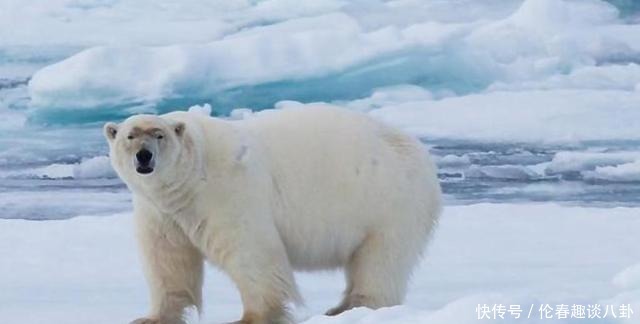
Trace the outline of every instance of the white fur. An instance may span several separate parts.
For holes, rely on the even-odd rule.
[[[201,305],[202,260],[206,259],[223,269],[238,286],[245,309],[242,323],[275,323],[286,319],[285,303],[300,301],[291,269],[313,270],[341,267],[345,269],[347,284],[344,300],[328,314],[335,314],[356,306],[379,307],[400,304],[403,299],[411,271],[417,263],[438,217],[440,209],[440,190],[435,168],[420,142],[364,115],[328,106],[263,112],[247,120],[230,121],[206,117],[192,113],[176,112],[160,116],[133,116],[120,125],[109,124],[104,127],[110,144],[112,165],[133,192],[135,215],[152,298],[151,315],[137,323],[182,323],[182,312],[187,307]],[[156,158],[156,170],[149,175],[137,175],[132,159],[136,151],[143,145],[152,149]],[[166,137],[160,141],[147,137],[130,140],[126,136],[135,127],[143,129],[158,128]],[[180,134],[174,130],[180,124],[185,128]]]

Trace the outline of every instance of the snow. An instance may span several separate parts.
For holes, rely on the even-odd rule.
[[[378,310],[356,309],[334,318],[319,315],[338,301],[343,282],[341,274],[331,272],[299,273],[297,279],[307,303],[307,309],[299,312],[310,316],[305,323],[477,323],[477,304],[521,304],[527,311],[531,304],[631,304],[636,313],[629,321],[611,319],[602,323],[632,323],[640,313],[640,296],[637,289],[640,252],[637,248],[640,239],[636,234],[640,228],[637,208],[599,208],[565,207],[553,204],[476,204],[447,207],[424,261],[414,275],[406,305]],[[63,323],[124,323],[143,314],[147,306],[146,286],[134,247],[131,215],[127,213],[104,217],[77,217],[69,220],[36,222],[21,220],[0,220],[3,240],[0,246],[0,287],[1,321],[5,323],[40,323],[44,321]],[[209,267],[205,282],[205,323],[232,321],[241,315],[241,303],[233,284],[220,272]],[[525,323],[545,323],[534,310],[533,318]],[[521,323],[516,320],[504,320],[504,323]],[[570,323],[555,319],[553,323]]]

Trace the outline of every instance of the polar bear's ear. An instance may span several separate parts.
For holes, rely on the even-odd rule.
[[[175,132],[178,136],[182,136],[184,132],[185,126],[186,125],[182,122],[177,122],[174,124],[174,128]]]
[[[105,136],[109,141],[114,140],[117,134],[118,125],[112,122],[109,122],[105,124],[103,128],[104,134]]]

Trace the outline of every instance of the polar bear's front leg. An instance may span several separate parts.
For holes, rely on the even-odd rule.
[[[244,309],[243,317],[239,323],[244,324],[283,324],[291,322],[287,310],[287,302],[296,303],[300,299],[291,269],[284,251],[270,251],[266,250],[260,251],[256,254],[248,253],[245,249],[234,256],[222,267],[230,276],[239,290]]]
[[[140,251],[147,281],[149,286],[151,303],[151,311],[149,316],[135,321],[132,323],[157,324],[180,324],[185,323],[183,316],[186,308],[195,306],[198,310],[201,306],[201,295],[203,276],[203,258],[200,252],[196,249],[183,232],[173,221],[165,220],[158,216],[136,211],[136,219]]]
[[[296,304],[300,303],[301,299],[296,286],[293,274],[286,252],[275,227],[268,225],[258,226],[261,230],[247,229],[258,224],[254,223],[241,225],[246,230],[216,232],[206,248],[208,257],[226,273],[230,276],[239,291],[242,300],[244,311],[242,319],[235,323],[246,324],[283,324],[291,322],[287,309],[289,303]]]

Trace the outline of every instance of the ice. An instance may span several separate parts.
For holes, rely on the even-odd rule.
[[[202,115],[206,116],[210,116],[212,112],[212,108],[210,104],[205,104],[203,105],[195,105],[188,108],[188,112],[196,113]]]
[[[0,131],[13,130],[18,130],[23,129],[27,122],[27,116],[22,113],[0,108],[0,114],[3,118],[0,121]],[[2,102],[0,102],[0,107],[2,106]]]
[[[37,169],[33,170],[32,175],[36,177],[51,179],[72,178],[74,174],[73,169],[74,171],[74,165],[68,164],[53,164]]]
[[[457,155],[449,154],[447,155],[436,159],[436,162],[440,168],[445,167],[443,168],[450,167],[460,167],[469,166],[471,163],[470,159],[468,155],[463,155],[459,156]]]
[[[356,3],[326,0],[295,6],[284,0],[232,4],[191,1],[179,5],[167,2],[75,1],[58,0],[42,6],[11,8],[54,31],[65,31],[46,42],[35,35],[10,36],[5,56],[8,60],[35,55],[34,45],[41,41],[55,49],[41,56],[47,65],[33,75],[21,73],[10,80],[29,80],[29,94],[8,95],[10,105],[29,105],[26,111],[7,110],[13,114],[0,128],[15,130],[34,125],[93,125],[95,121],[120,120],[136,112],[160,113],[193,106],[212,107],[208,114],[238,119],[248,118],[253,110],[299,106],[317,102],[329,103],[368,113],[422,138],[429,145],[439,141],[471,141],[482,147],[491,147],[485,143],[531,143],[543,147],[560,143],[570,145],[594,141],[637,141],[640,97],[639,25],[633,22],[628,4],[618,2],[558,0],[496,1],[405,1]],[[441,164],[453,175],[469,174],[468,179],[517,179],[521,182],[538,180],[543,172],[524,160],[499,166],[479,165],[471,171],[465,169],[475,163],[472,155],[469,165],[448,166],[445,159]],[[63,29],[51,16],[52,11],[72,24],[94,31],[93,40],[87,40],[84,34]],[[596,167],[575,172],[579,179],[594,181],[607,175],[586,174]],[[107,153],[102,145],[102,152],[80,153],[74,160]],[[116,19],[119,25],[108,34],[103,27]],[[150,21],[164,23],[165,28],[150,27]],[[30,45],[18,51],[19,38]],[[176,27],[164,36],[158,30]],[[569,173],[548,173],[568,179]],[[148,19],[135,19],[142,11]]]
[[[551,162],[546,166],[545,173],[550,175],[559,174],[566,178],[573,178],[580,177],[586,180],[593,181],[628,182],[635,182],[640,181],[640,152],[630,151],[622,152],[560,152],[556,154]]]
[[[199,102],[211,102],[218,113],[227,113],[234,107],[268,108],[280,100],[316,101],[353,100],[372,93],[375,88],[391,88],[405,84],[427,88],[402,92],[391,90],[391,97],[377,91],[367,102],[353,102],[350,106],[362,109],[388,105],[392,102],[426,99],[432,92],[436,98],[478,92],[487,89],[547,88],[559,83],[569,87],[632,89],[637,76],[635,62],[640,49],[639,26],[619,21],[617,8],[602,1],[530,0],[521,3],[511,0],[507,6],[490,1],[465,2],[449,5],[408,1],[364,6],[324,2],[286,17],[279,16],[286,2],[271,1],[254,7],[228,9],[222,20],[233,26],[239,25],[233,13],[244,10],[274,14],[273,23],[257,25],[245,21],[248,27],[205,41],[150,47],[144,42],[90,48],[63,61],[38,71],[30,82],[31,104],[42,112],[61,111],[71,115],[75,109],[104,110],[104,106],[114,106],[128,114],[136,109],[165,111],[179,102],[184,106]],[[463,3],[478,11],[464,14],[455,8]],[[416,13],[427,10],[438,13],[420,16]],[[610,76],[609,81],[598,81],[600,75]],[[479,19],[479,12],[492,19]],[[110,11],[117,10],[115,6],[108,6]]]
[[[91,158],[87,159],[83,159],[79,164],[74,165],[73,172],[73,177],[77,179],[106,178],[116,178],[117,176],[115,172],[112,168],[110,162],[109,157],[105,156],[99,156]]]
[[[425,39],[424,35],[439,34],[441,30],[429,26],[411,27],[400,29],[391,26],[373,31],[364,31],[354,18],[342,13],[336,13],[315,17],[294,19],[273,25],[256,27],[209,43],[158,47],[94,47],[39,71],[30,80],[29,87],[32,105],[39,108],[93,109],[113,105],[139,105],[180,99],[188,93],[193,100],[202,99],[234,88],[285,81],[322,77],[351,69],[354,80],[363,81],[362,77],[383,70],[399,68],[403,73],[407,70],[402,60],[414,60],[404,55],[388,58],[383,57],[408,47],[425,46],[435,42],[436,47],[451,32],[446,32],[437,39]],[[408,81],[410,76],[383,80],[378,77],[376,82],[388,82]],[[370,81],[360,85],[351,80],[352,86],[371,86]],[[371,66],[360,66],[368,62]]]
[[[421,137],[436,139],[440,138],[457,139],[486,142],[573,143],[592,140],[635,140],[640,139],[639,127],[640,113],[636,108],[640,102],[640,92],[635,92],[616,90],[598,90],[555,90],[499,91],[444,98],[440,100],[417,101],[388,106],[371,111],[371,115]]]
[[[345,102],[346,107],[355,110],[365,112],[374,109],[409,101],[429,100],[433,99],[433,94],[429,91],[421,87],[414,85],[397,85],[375,89],[374,88],[372,95],[366,98]]]
[[[637,1],[631,0],[606,0],[620,9],[622,16],[630,16],[631,20],[637,20],[639,15],[640,9],[640,5]]]
[[[637,286],[639,251],[633,247],[640,243],[637,233],[640,224],[637,208],[600,208],[564,207],[552,204],[476,204],[465,206],[447,206],[424,261],[414,274],[406,305],[378,310],[356,309],[336,317],[326,317],[321,314],[338,301],[343,285],[343,276],[332,272],[298,273],[296,277],[306,301],[310,317],[305,323],[403,323],[477,323],[475,307],[479,304],[520,304],[527,311],[531,304],[536,304],[532,318],[527,323],[546,323],[551,320],[540,320],[536,309],[539,304],[558,304],[631,303],[635,313],[630,322],[614,321],[609,323],[634,323],[640,310],[640,296],[634,290]],[[0,231],[3,238],[0,248],[0,303],[4,307],[0,317],[3,322],[28,324],[46,321],[60,323],[125,323],[145,313],[148,303],[146,285],[136,253],[132,218],[128,212],[107,217],[79,217],[68,220],[37,222],[21,220],[0,220]],[[216,323],[237,320],[241,314],[241,303],[235,287],[225,275],[208,267],[205,283],[204,323]],[[523,321],[505,319],[503,323],[519,323]]]
[[[444,109],[456,101],[468,108],[451,109],[456,121],[495,131],[491,139],[538,141],[544,134],[548,141],[573,141],[618,138],[631,132],[633,114],[623,123],[617,117],[631,109],[606,110],[610,107],[638,105],[638,54],[640,50],[640,26],[618,16],[620,10],[627,13],[635,6],[619,2],[557,0],[497,1],[407,1],[356,3],[328,0],[293,6],[286,0],[235,3],[188,1],[184,3],[56,0],[45,4],[18,5],[11,1],[4,4],[7,28],[7,61],[31,56],[47,43],[50,53],[43,54],[44,62],[61,61],[38,70],[29,81],[29,121],[44,124],[78,124],[123,118],[135,112],[163,112],[206,103],[213,105],[213,114],[228,114],[233,108],[266,109],[283,100],[335,102],[351,109],[375,112],[401,124],[395,108],[414,104],[415,110],[436,105]],[[423,113],[404,117],[412,119],[407,127],[430,136],[432,109]],[[464,128],[449,120],[436,135],[460,134]],[[34,22],[52,33],[46,37],[17,26]],[[580,117],[565,131],[552,131],[569,121],[564,108]],[[491,120],[480,118],[465,110],[480,106],[477,111]],[[533,127],[521,128],[518,119],[531,119]],[[504,113],[508,116],[503,123],[488,123]],[[11,127],[20,127],[26,118],[21,115]],[[570,129],[588,123],[592,131]],[[540,131],[550,118],[552,132]],[[473,132],[465,138],[479,135]]]
[[[132,3],[127,1],[55,0],[44,2],[31,0],[27,1],[7,0],[0,3],[0,37],[4,44],[17,46],[38,44],[55,45],[88,45],[110,43],[133,43],[160,44],[179,41],[198,41],[223,34],[230,26],[219,20],[209,18],[216,13],[233,7],[222,2],[210,3],[198,1],[186,1],[180,5],[167,1],[136,1]],[[35,21],[40,28],[32,28]],[[152,27],[162,24],[163,28]]]
[[[635,63],[627,63],[629,64],[613,65],[587,66],[576,69],[567,74],[559,74],[551,76],[547,79],[514,83],[510,83],[498,82],[491,85],[488,89],[495,90],[522,90],[543,89],[547,90],[554,89],[568,89],[615,90],[636,91],[637,84],[640,84],[640,66]]]
[[[560,152],[554,155],[553,159],[546,169],[546,172],[550,174],[587,171],[588,170],[593,170],[597,167],[610,166],[629,163],[634,161],[640,159],[640,152]]]
[[[488,178],[510,180],[532,180],[543,176],[524,166],[504,165],[498,166],[473,166],[464,172],[466,177],[473,178]]]
[[[229,115],[229,119],[234,120],[242,120],[250,118],[253,114],[252,110],[248,108],[239,108],[232,110]]]
[[[34,168],[12,169],[5,171],[0,171],[0,178],[23,179],[39,178],[48,179],[112,179],[118,177],[112,168],[108,156],[98,156],[89,158],[83,158],[80,162],[67,164],[63,163],[54,163],[46,166]]]
[[[583,172],[584,178],[591,180],[601,180],[619,182],[636,182],[640,181],[640,160],[634,162],[622,164],[614,166],[601,166],[597,167],[592,171],[587,171]]]
[[[364,3],[335,0],[319,0],[301,5],[293,0],[245,1],[210,1],[188,0],[178,3],[168,0],[115,1],[87,0],[55,0],[44,2],[35,0],[19,1],[12,0],[2,2],[0,21],[1,38],[8,44],[59,44],[63,43],[84,44],[106,44],[139,43],[156,45],[185,42],[192,43],[218,38],[236,31],[262,25],[268,25],[301,17],[316,16],[333,12],[344,11],[358,18],[361,24],[371,29],[391,24],[400,25],[413,24],[427,20],[441,21],[450,23],[502,17],[514,9],[521,0],[458,0],[453,4],[437,1],[400,1],[390,4],[378,1]],[[37,22],[43,29],[50,32],[45,35],[29,28],[29,22]],[[460,5],[465,6],[465,11],[457,10]],[[425,17],[424,12],[433,14]],[[13,31],[8,31],[8,27],[13,27]]]

